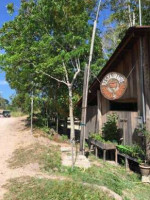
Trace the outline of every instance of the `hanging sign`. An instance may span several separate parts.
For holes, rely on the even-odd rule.
[[[112,73],[108,73],[103,79],[100,85],[101,92],[105,98],[111,100],[115,100],[121,98],[125,92],[127,88],[127,80],[125,76],[119,73],[115,72],[110,72]]]

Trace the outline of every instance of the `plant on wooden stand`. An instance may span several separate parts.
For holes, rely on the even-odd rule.
[[[131,145],[133,146],[125,145],[117,145],[117,148],[119,152],[127,155],[133,157],[131,158],[136,158],[139,164],[142,163],[143,158],[144,160],[145,155],[145,151],[143,151],[143,150],[139,145],[135,144]]]
[[[145,145],[144,144],[145,148],[145,157],[144,161],[145,160],[144,162],[140,164],[140,169],[142,176],[149,176],[150,174],[150,133],[148,130],[147,132],[146,126],[142,126],[144,127],[141,127],[135,130],[137,131],[135,132],[139,133],[137,134],[143,137]]]
[[[118,136],[119,130],[117,126],[118,117],[119,116],[114,113],[111,114],[107,116],[107,121],[104,125],[102,129],[102,134],[104,139],[107,141],[110,140],[108,141],[115,142],[115,144],[118,140]]]
[[[102,129],[102,134],[96,133],[91,133],[90,135],[90,139],[91,139],[103,142],[104,143],[113,143],[117,144],[118,142],[118,136],[119,130],[117,126],[117,124],[118,116],[114,113],[107,116],[107,121],[104,125]]]

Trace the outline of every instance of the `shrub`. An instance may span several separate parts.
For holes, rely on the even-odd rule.
[[[95,140],[100,141],[104,143],[112,143],[110,141],[106,141],[103,137],[104,136],[102,136],[98,133],[92,133],[90,136],[90,138]]]
[[[102,133],[105,140],[108,141],[108,140],[113,142],[114,141],[118,141],[118,136],[119,130],[117,126],[118,116],[114,113],[107,116],[107,121],[104,125],[102,129]]]

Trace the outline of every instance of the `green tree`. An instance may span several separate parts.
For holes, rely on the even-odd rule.
[[[30,109],[30,98],[29,94],[25,93],[21,93],[14,95],[10,97],[11,99],[11,103],[10,108],[12,111],[16,111],[21,110],[21,112],[25,113],[29,113]]]
[[[75,89],[82,89],[80,78],[83,80],[83,77],[79,75],[84,68],[85,64],[88,60],[92,30],[92,25],[88,22],[93,20],[96,1],[90,0],[82,0],[84,1],[76,0],[62,1],[54,0],[50,1],[44,0],[29,0],[31,1],[22,0],[21,7],[18,16],[12,21],[5,24],[0,31],[0,45],[3,50],[4,48],[6,53],[2,56],[2,67],[6,72],[6,77],[11,86],[17,90],[17,92],[30,92],[33,84],[37,85],[41,92],[40,92],[39,96],[46,90],[50,88],[49,85],[51,85],[51,90],[54,91],[58,89],[58,84],[60,92],[58,93],[59,103],[62,96],[62,92],[64,92],[68,98],[70,118],[71,120],[71,138],[74,138],[73,94],[76,93]],[[97,72],[98,66],[103,64],[102,56],[101,43],[99,32],[97,30],[92,69]],[[10,10],[13,10],[11,5]]]
[[[6,99],[4,99],[0,94],[0,109],[6,109],[9,103],[10,102]]]
[[[111,14],[107,20],[105,20],[104,25],[107,27],[105,32],[103,35],[103,46],[104,50],[108,53],[108,56],[112,53],[119,43],[124,35],[125,31],[130,27],[139,25],[139,0],[106,0],[105,2],[105,6],[111,10]],[[150,7],[150,1],[148,0],[143,0],[141,1],[142,15],[142,25],[149,25],[150,23],[150,11],[149,13]]]

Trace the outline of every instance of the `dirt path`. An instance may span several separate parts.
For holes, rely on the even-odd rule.
[[[26,127],[26,117],[20,117],[18,118],[0,118],[0,200],[3,199],[3,196],[6,191],[5,190],[2,186],[6,184],[8,180],[12,178],[16,178],[22,176],[36,176],[48,178],[46,175],[42,174],[37,163],[33,163],[28,165],[21,168],[14,169],[10,169],[8,166],[8,161],[12,156],[13,152],[17,149],[21,147],[25,147],[32,144],[39,142],[41,144],[45,144],[54,143],[55,142],[51,142],[45,138],[36,138],[31,135],[30,130],[30,129]],[[54,179],[57,177],[48,177]]]
[[[40,171],[38,163],[32,163],[23,167],[14,169],[10,169],[8,165],[8,161],[12,156],[13,152],[17,149],[21,147],[26,147],[32,144],[39,143],[44,145],[48,145],[52,144],[54,145],[58,145],[56,142],[48,140],[47,138],[41,137],[36,138],[31,135],[30,130],[30,129],[26,127],[26,117],[21,117],[17,118],[0,118],[0,200],[2,200],[4,195],[6,191],[3,186],[7,183],[9,179],[25,176],[29,176],[34,177],[43,178],[55,180],[68,180],[68,178],[66,177],[60,176],[56,176],[44,174]],[[109,193],[110,197],[113,197],[114,199],[121,200],[122,198],[118,195],[112,191],[107,188],[95,185],[94,187],[97,187],[103,191]],[[58,143],[62,150],[62,148],[67,148],[70,146],[67,144],[62,143]],[[87,183],[87,185],[89,186],[93,186],[91,185]],[[86,184],[86,183],[82,183],[82,184]]]
[[[31,142],[35,139],[29,134],[29,130],[27,128],[25,131],[25,119],[24,117],[18,118],[2,118],[1,116],[0,121],[0,198],[1,200],[5,191],[2,187],[7,181],[9,179],[20,175],[19,174],[17,171],[9,169],[8,166],[7,160],[11,157],[14,150],[18,148],[22,143],[23,146],[26,141]],[[29,135],[28,136],[28,137],[25,136]]]

